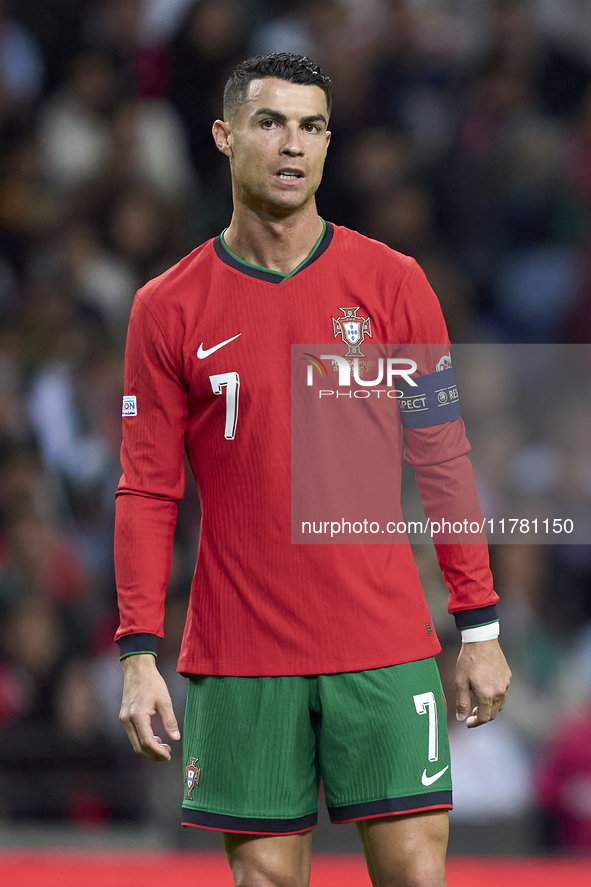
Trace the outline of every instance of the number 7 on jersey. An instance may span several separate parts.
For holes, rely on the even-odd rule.
[[[233,440],[235,436],[238,414],[240,381],[238,372],[229,372],[209,376],[213,394],[220,395],[225,388],[226,395],[226,412],[224,437],[228,440]]]

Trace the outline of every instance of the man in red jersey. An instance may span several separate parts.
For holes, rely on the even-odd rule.
[[[152,732],[151,715],[159,712],[170,739],[180,738],[168,691],[156,667],[178,500],[183,496],[185,447],[198,483],[202,505],[201,540],[178,668],[191,679],[184,731],[185,781],[184,824],[222,831],[235,884],[274,887],[309,884],[311,831],[316,821],[319,781],[323,780],[331,820],[357,823],[373,885],[443,886],[451,790],[444,701],[433,657],[439,649],[408,544],[292,544],[291,527],[291,346],[301,342],[331,341],[339,329],[348,354],[363,356],[359,344],[366,333],[375,342],[408,346],[439,342],[438,351],[425,347],[415,365],[421,395],[401,402],[390,430],[392,463],[403,457],[399,421],[405,426],[405,460],[413,466],[426,513],[432,516],[479,512],[464,430],[453,397],[452,369],[442,349],[449,341],[437,299],[414,260],[318,217],[315,201],[329,142],[330,81],[310,60],[289,54],[272,54],[242,62],[230,77],[224,95],[224,119],[213,123],[215,144],[230,160],[235,208],[229,228],[138,291],[132,311],[126,353],[122,475],[117,498],[115,556],[121,624],[117,634],[125,676],[121,718],[135,751],[157,761],[171,759],[171,747]],[[463,642],[457,664],[457,715],[471,727],[490,721],[502,709],[511,675],[497,641],[498,625],[486,544],[451,544],[444,538],[435,546]]]

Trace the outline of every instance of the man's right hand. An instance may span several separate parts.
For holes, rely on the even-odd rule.
[[[122,722],[135,752],[155,761],[171,760],[171,746],[163,742],[159,736],[154,735],[151,719],[154,714],[159,713],[168,736],[173,740],[180,740],[180,735],[169,692],[165,682],[157,669],[155,657],[151,654],[137,654],[126,657],[123,661],[124,681],[122,704],[119,717]]]

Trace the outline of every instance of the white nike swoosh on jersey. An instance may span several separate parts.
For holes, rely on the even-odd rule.
[[[242,334],[240,333],[235,336],[228,339],[208,349],[203,349],[203,343],[201,343],[197,352],[197,356],[199,359],[203,359],[207,357],[219,349],[228,344],[237,338]]]
[[[423,786],[429,786],[435,782],[449,769],[449,765],[448,765],[437,773],[432,776],[427,776],[426,769],[423,772],[421,779]]]

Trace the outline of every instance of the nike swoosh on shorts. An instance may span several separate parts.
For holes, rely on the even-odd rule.
[[[219,349],[233,341],[241,335],[241,333],[238,334],[208,349],[203,349],[203,343],[201,343],[197,352],[197,356],[199,359],[203,359],[207,357]]]
[[[421,779],[423,786],[429,786],[435,782],[449,769],[449,765],[448,765],[437,773],[432,776],[427,776],[426,768],[423,772]]]

